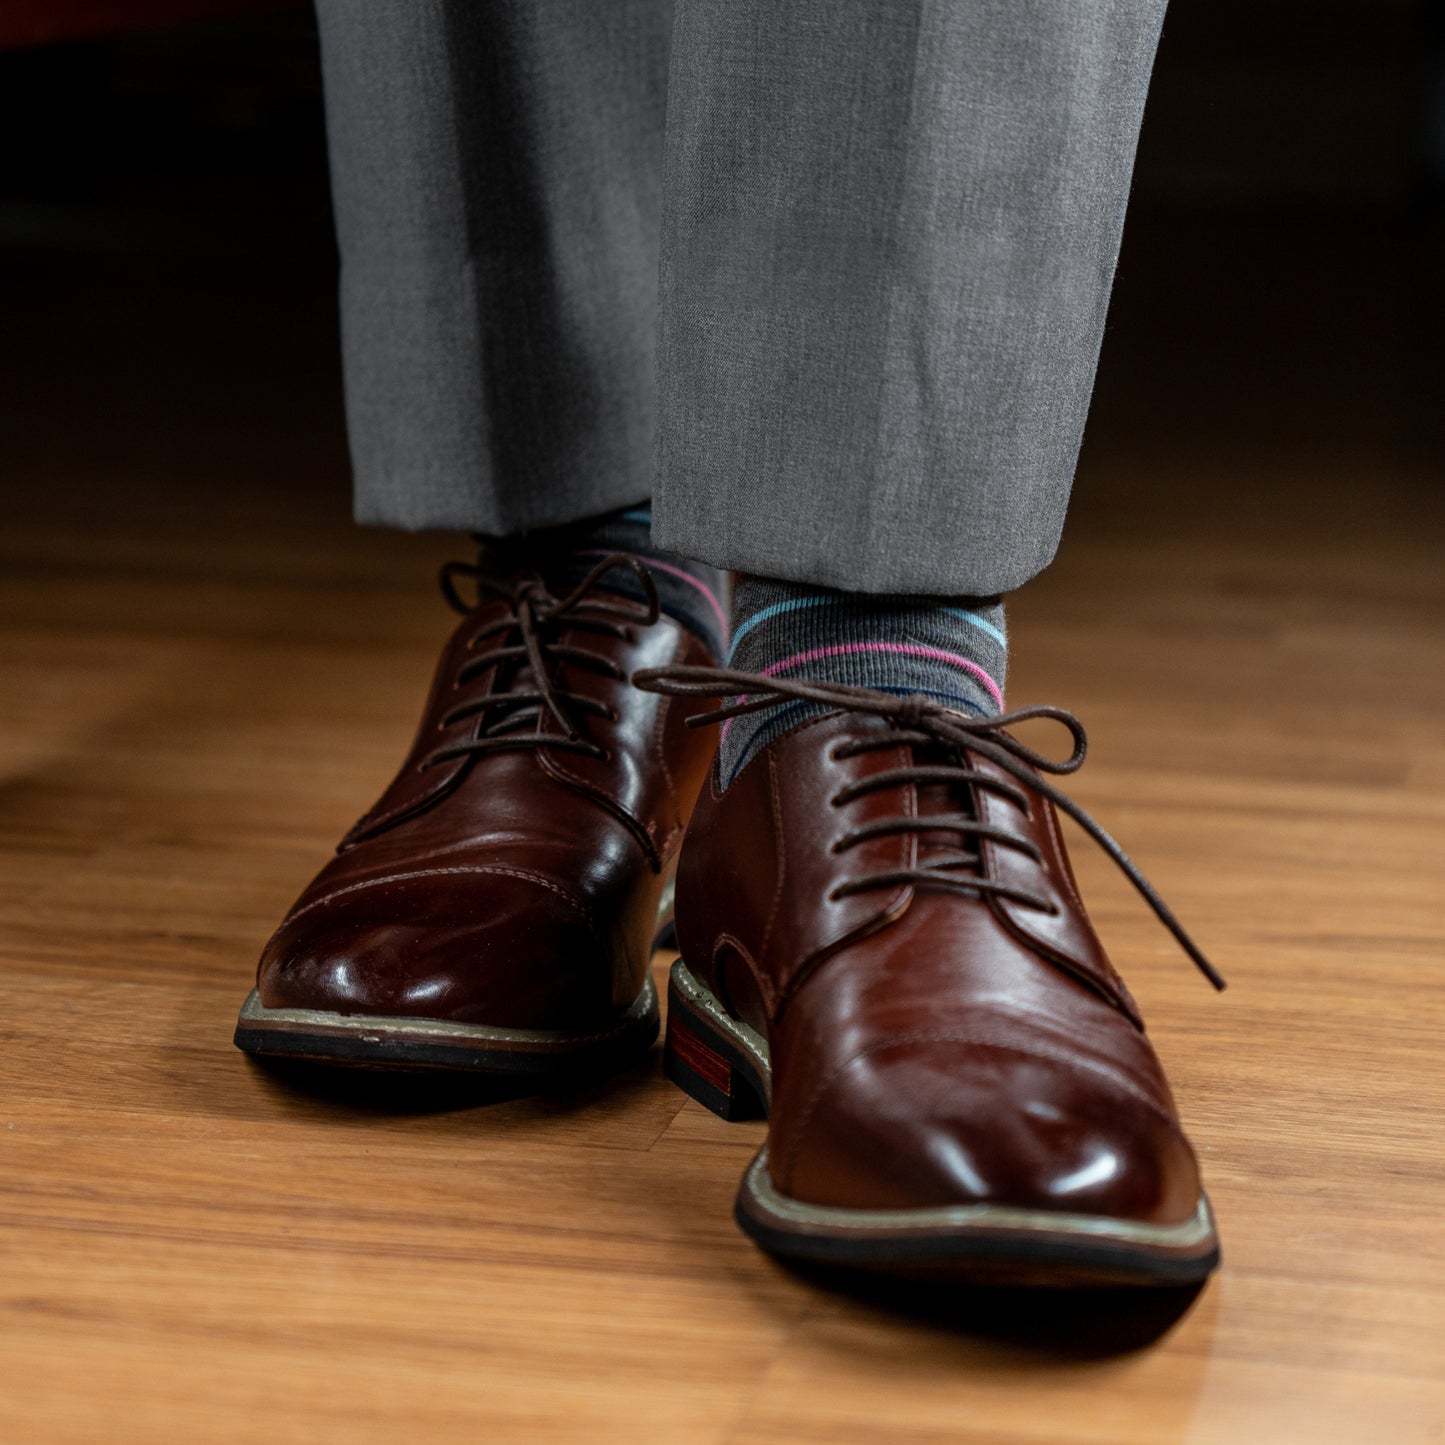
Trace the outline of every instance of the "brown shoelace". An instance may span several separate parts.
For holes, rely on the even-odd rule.
[[[840,758],[904,744],[957,754],[964,748],[988,759],[1023,784],[1018,789],[957,762],[922,762],[887,770],[843,788],[831,801],[838,807],[865,794],[903,785],[973,786],[1004,796],[1028,813],[1027,791],[1043,796],[1074,820],[1117,865],[1206,978],[1220,991],[1226,983],[1151,884],[1116,841],[1085,810],[1041,775],[1071,775],[1084,763],[1088,739],[1082,723],[1067,709],[1036,705],[987,718],[973,718],[951,710],[923,695],[900,697],[848,685],[762,676],[733,670],[691,666],[675,666],[634,672],[633,684],[644,690],[673,696],[710,699],[727,694],[735,699],[713,710],[689,717],[688,726],[705,726],[795,700],[818,703],[832,710],[877,716],[893,725],[893,731],[838,746],[835,755]],[[997,894],[1053,914],[1057,907],[1039,895],[982,876],[978,850],[941,855],[920,866],[871,874],[837,886],[834,898],[874,888],[906,884],[978,895]],[[988,840],[1043,861],[1034,845],[965,813],[882,819],[853,830],[835,846],[840,853],[869,838],[907,834],[951,834],[977,842]],[[1074,743],[1072,755],[1061,762],[1037,753],[1006,730],[1014,724],[1041,718],[1057,721],[1069,731]]]
[[[508,614],[480,629],[467,645],[470,652],[492,639],[498,644],[466,659],[452,680],[455,690],[490,669],[500,669],[489,694],[460,702],[440,718],[442,728],[477,714],[484,719],[477,736],[434,750],[418,766],[420,771],[457,756],[551,747],[605,759],[608,751],[585,734],[579,718],[585,714],[616,721],[616,710],[565,687],[561,670],[564,665],[579,666],[622,681],[626,672],[610,659],[585,648],[558,641],[563,630],[590,632],[632,641],[636,629],[657,622],[660,611],[657,589],[645,563],[629,554],[617,553],[602,559],[562,598],[554,596],[535,566],[504,579],[485,563],[448,562],[440,569],[439,580],[444,597],[455,610],[467,616],[492,600],[508,603]],[[646,602],[640,607],[613,594],[598,595],[608,572],[629,571],[641,587]],[[518,731],[524,724],[549,715],[559,731]],[[477,601],[469,604],[457,591],[458,578],[469,578],[476,587]]]

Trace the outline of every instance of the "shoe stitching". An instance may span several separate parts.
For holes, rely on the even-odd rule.
[[[556,779],[597,803],[620,822],[635,839],[655,872],[660,872],[663,865],[663,856],[651,824],[642,821],[613,794],[611,781],[605,778],[595,781],[564,767],[551,749],[540,749],[539,759],[543,769]],[[606,763],[599,759],[598,767],[605,767]]]
[[[1144,1107],[1180,1138],[1185,1138],[1177,1121],[1131,1081],[1092,1061],[1051,1049],[1002,1042],[979,1034],[954,1030],[932,1030],[893,1035],[859,1049],[827,1074],[809,1094],[795,1129],[795,1135],[784,1162],[784,1177],[778,1182],[785,1189],[790,1186],[814,1114],[824,1095],[841,1076],[857,1062],[879,1051],[902,1045],[943,1042],[959,1043],[1011,1053],[1025,1058],[1038,1058],[1084,1070],[1099,1076]]]
[[[1041,798],[1036,804],[1043,816],[1044,826],[1059,865],[1047,871],[1049,878],[1057,875],[1067,896],[1080,912],[1085,911],[1085,905],[1074,884],[1069,869],[1065,864],[1066,855],[1055,809]]]
[[[817,971],[851,944],[869,936],[896,921],[913,892],[912,884],[900,884],[876,914],[844,926],[793,966],[780,968],[779,998],[789,1006],[799,991]],[[917,817],[917,792],[911,784],[902,789],[901,806],[906,817]],[[905,865],[916,856],[916,842],[903,837],[900,863]],[[901,747],[896,754],[899,765],[907,762],[909,755],[907,747]]]
[[[775,887],[758,952],[759,959],[765,962],[767,958],[773,930],[783,891],[786,871],[785,829],[778,778],[776,757],[770,749],[767,754],[769,794],[775,832],[774,853],[776,872]]]
[[[577,1043],[593,1043],[603,1041],[636,1028],[636,1019],[630,1016],[639,1002],[645,1000],[649,992],[648,981],[644,981],[637,996],[626,1008],[626,1015],[602,1031],[575,1033],[554,1033],[543,1030],[497,1030],[501,1034],[536,1032],[547,1034],[547,1044],[554,1046]],[[391,1022],[391,1016],[353,1015],[349,1017],[367,1020],[360,1027],[364,1029],[376,1026],[374,1021],[379,1018],[387,1022]],[[444,1026],[448,1020],[420,1020]],[[645,1011],[643,1018],[647,1012],[656,1013],[655,1007],[651,1010]],[[458,1021],[465,1027],[465,1021]],[[415,1022],[408,1018],[405,1022]]]
[[[665,783],[667,800],[670,806],[670,818],[666,838],[669,843],[676,828],[681,825],[681,808],[674,777],[666,756],[666,728],[674,699],[664,696],[657,711],[653,729],[652,746],[653,760]],[[658,848],[660,853],[665,851],[665,846],[659,843]]]
[[[777,991],[772,985],[765,971],[758,965],[751,952],[736,935],[724,932],[715,938],[711,960],[714,980],[722,987],[722,974],[718,967],[718,958],[725,946],[734,950],[745,963],[762,998],[771,1019],[776,1008]]]
[[[549,750],[540,750],[540,759],[542,767],[565,785],[573,787],[583,796],[591,799],[619,821],[638,843],[654,872],[660,872],[664,861],[657,841],[650,825],[646,824],[618,800],[607,787],[607,780],[593,781],[562,766]]]
[[[495,865],[464,866],[411,870],[356,882],[326,894],[293,911],[284,922],[283,929],[308,912],[352,893],[391,884],[426,877],[481,874],[513,877],[539,885],[562,899],[582,917],[596,941],[602,943],[602,938],[590,912],[579,900],[544,875],[529,870]]]
[[[835,722],[838,716],[837,709],[806,720],[788,729],[763,747],[756,749],[741,768],[729,778],[725,787],[720,786],[721,780],[719,766],[721,750],[715,755],[710,774],[714,800],[720,799],[734,787],[782,737],[798,736],[809,729]]]

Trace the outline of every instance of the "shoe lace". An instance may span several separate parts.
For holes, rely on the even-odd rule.
[[[881,771],[842,788],[830,801],[840,807],[866,794],[909,784],[967,785],[1005,796],[1029,815],[1028,793],[1040,795],[1074,820],[1118,867],[1213,987],[1222,991],[1227,984],[1136,864],[1093,816],[1042,775],[1070,775],[1080,768],[1087,753],[1087,735],[1080,720],[1066,709],[1040,704],[981,719],[963,715],[922,694],[901,697],[849,685],[755,675],[735,670],[693,666],[675,666],[634,672],[633,684],[641,689],[672,696],[704,699],[731,696],[723,705],[688,718],[688,726],[706,726],[798,699],[847,713],[877,716],[891,724],[894,731],[837,745],[832,755],[839,759],[902,744],[942,751],[955,760],[963,748],[989,760],[1021,784],[1019,788],[956,761],[920,762]],[[1053,914],[1057,906],[1037,894],[975,873],[960,875],[961,868],[979,869],[980,852],[963,850],[936,857],[917,867],[887,870],[847,881],[834,888],[835,898],[871,889],[903,884],[968,893],[1000,895]],[[964,812],[949,814],[884,818],[854,829],[834,846],[840,853],[870,838],[910,834],[951,834],[976,843],[987,840],[1043,861],[1036,845]],[[1061,762],[1034,751],[1007,730],[1015,724],[1045,718],[1065,726],[1074,742],[1072,754]]]
[[[458,702],[438,720],[443,728],[472,715],[484,719],[476,736],[435,749],[417,765],[420,772],[458,756],[544,748],[559,749],[605,759],[608,751],[585,734],[580,718],[585,714],[615,722],[617,710],[566,687],[562,667],[575,665],[621,681],[628,675],[617,663],[593,650],[559,641],[562,631],[585,632],[633,641],[634,629],[655,624],[661,612],[657,590],[648,568],[640,559],[622,552],[600,559],[565,596],[553,595],[537,566],[527,566],[506,576],[487,562],[485,538],[479,538],[485,550],[477,563],[451,561],[440,567],[439,582],[444,598],[455,611],[468,616],[494,601],[506,602],[507,612],[480,629],[468,642],[468,654],[451,681],[454,691],[492,668],[500,669],[490,693]],[[646,599],[641,607],[601,588],[605,577],[618,571],[631,573]],[[540,717],[550,717],[557,730],[524,732],[518,729]],[[470,579],[477,599],[470,603],[458,592],[458,579]],[[489,641],[495,644],[483,652],[475,650]]]

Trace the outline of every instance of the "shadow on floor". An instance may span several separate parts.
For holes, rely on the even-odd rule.
[[[804,1283],[873,1312],[1059,1362],[1099,1360],[1131,1353],[1156,1343],[1187,1315],[1205,1286],[1064,1288],[987,1286],[954,1281],[898,1279],[849,1271],[789,1264],[786,1271]]]
[[[345,1068],[293,1060],[249,1058],[250,1068],[273,1102],[280,1104],[322,1105],[342,1115],[353,1117],[410,1117],[439,1114],[526,1101],[535,1116],[565,1114],[588,1108],[605,1096],[636,1091],[656,1083],[656,1060],[650,1053],[627,1069],[574,1074],[550,1080],[527,1077],[469,1076],[453,1072],[378,1068]]]

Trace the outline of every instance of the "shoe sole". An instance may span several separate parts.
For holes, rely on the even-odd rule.
[[[647,1052],[658,1035],[660,1025],[657,993],[650,977],[627,1010],[593,1031],[552,1031],[515,1029],[400,1016],[352,1015],[306,1009],[266,1008],[254,988],[241,1008],[234,1037],[236,1047],[254,1056],[357,1068],[444,1071],[482,1075],[538,1077],[584,1075],[617,1071]]]
[[[257,989],[252,989],[241,1008],[232,1040],[237,1048],[253,1056],[346,1068],[434,1073],[447,1072],[543,1081],[554,1078],[595,1077],[620,1071],[648,1052],[661,1030],[657,990],[649,974],[629,1007],[599,1022],[597,1029],[556,1031],[516,1029],[406,1016],[385,1016],[263,1006]],[[673,879],[670,871],[659,903],[653,951],[673,946]]]
[[[1218,1266],[1220,1251],[1209,1201],[1202,1191],[1193,1217],[1181,1224],[1161,1225],[1120,1218],[983,1204],[903,1210],[852,1209],[804,1203],[781,1193],[770,1179],[766,1144],[743,1175],[734,1212],[740,1228],[769,1253],[804,1264],[881,1272],[913,1278],[941,1277],[988,1285],[1061,1287],[1174,1286],[1199,1284]],[[768,1117],[771,1077],[767,1041],[756,1031],[731,1017],[679,959],[671,971],[664,1071],[687,1094],[729,1122]]]

